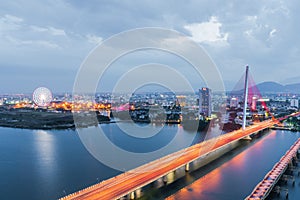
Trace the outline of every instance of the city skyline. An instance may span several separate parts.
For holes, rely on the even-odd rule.
[[[234,85],[244,71],[245,64],[249,64],[256,82],[273,81],[285,84],[297,82],[298,76],[295,72],[299,64],[298,58],[299,48],[297,37],[298,28],[297,23],[298,14],[296,9],[299,2],[294,1],[288,2],[252,2],[234,3],[230,1],[199,2],[191,1],[186,4],[177,3],[170,6],[170,1],[162,2],[145,1],[117,2],[111,1],[107,2],[86,4],[79,1],[47,1],[43,3],[33,0],[25,2],[4,2],[0,10],[1,64],[1,73],[0,77],[1,93],[15,93],[30,92],[40,86],[46,86],[57,92],[72,91],[73,84],[78,70],[84,59],[95,46],[113,35],[130,29],[146,27],[159,27],[173,29],[189,36],[207,51],[217,66],[227,87]],[[135,55],[119,64],[126,70],[136,63],[149,63],[149,51]],[[170,66],[175,65],[171,57],[163,56]],[[191,81],[195,88],[199,87],[198,79],[194,77]],[[157,60],[161,59],[160,54],[150,53]],[[122,74],[117,69],[111,73],[116,73]],[[175,66],[181,68],[186,66]]]
[[[1,183],[0,192],[2,199],[57,199],[61,200],[96,199],[106,200],[115,199],[208,199],[212,200],[253,199],[300,199],[300,191],[295,186],[300,186],[300,81],[299,65],[300,47],[298,37],[299,1],[249,0],[242,1],[200,0],[175,1],[143,0],[92,0],[88,1],[74,0],[16,0],[2,2],[0,9],[0,135],[0,171]]]

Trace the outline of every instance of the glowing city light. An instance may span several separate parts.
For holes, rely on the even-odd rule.
[[[33,100],[35,104],[41,107],[48,106],[52,100],[53,98],[52,93],[48,88],[44,87],[40,87],[36,89],[35,89],[33,93]]]

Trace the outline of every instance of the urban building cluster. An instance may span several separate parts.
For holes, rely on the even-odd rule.
[[[223,124],[230,123],[241,124],[243,115],[243,103],[244,101],[242,93],[215,93],[207,87],[203,87],[193,94],[181,93],[183,94],[175,94],[171,92],[142,93],[126,94],[121,94],[101,93],[94,95],[73,95],[67,94],[55,95],[52,101],[45,107],[40,107],[35,104],[30,95],[4,95],[0,96],[0,104],[1,108],[12,109],[39,109],[48,112],[70,112],[93,111],[99,111],[101,115],[110,116],[114,115],[122,119],[125,116],[129,116],[132,120],[144,122],[159,120],[164,120],[171,123],[181,123],[183,116],[191,120],[210,120],[217,117],[222,113],[222,119],[220,119]],[[279,117],[299,110],[299,95],[295,94],[288,94],[281,93],[277,94],[265,94],[262,96],[255,94],[249,95],[248,99],[247,116],[248,124],[257,121],[261,121],[272,116]]]

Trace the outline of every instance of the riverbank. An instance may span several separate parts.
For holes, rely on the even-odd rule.
[[[159,121],[146,119],[145,120],[139,119],[132,119],[127,113],[127,117],[124,113],[126,112],[115,112],[112,117],[112,121],[110,117],[101,115],[98,111],[84,111],[77,113],[73,113],[69,111],[57,111],[42,109],[41,108],[37,109],[28,108],[24,109],[17,109],[4,107],[0,107],[0,127],[6,127],[28,129],[40,129],[44,130],[59,129],[75,129],[74,118],[76,121],[76,127],[82,128],[92,126],[98,126],[99,123],[108,123],[132,121],[136,123],[175,124],[181,124],[185,130],[192,132],[198,132],[207,131],[210,125],[213,126],[216,124],[212,121],[194,120],[187,120],[179,121],[170,119],[165,121],[157,120]],[[241,125],[231,124],[228,123],[220,126],[224,132],[228,132],[239,129]],[[113,120],[117,118],[117,121]]]
[[[17,128],[30,129],[41,129],[45,130],[54,129],[75,129],[74,118],[75,116],[78,122],[77,126],[81,127],[96,126],[100,123],[110,123],[110,117],[100,115],[96,113],[97,119],[95,117],[95,112],[87,112],[77,113],[74,115],[70,112],[50,112],[42,110],[26,109],[0,109],[0,126],[5,127]]]

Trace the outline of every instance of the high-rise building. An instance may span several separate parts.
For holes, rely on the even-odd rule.
[[[251,102],[251,110],[256,110],[257,104],[257,97],[255,96],[253,96]]]
[[[183,107],[186,106],[186,96],[182,95],[177,95],[176,97],[178,101],[178,102],[182,108]]]
[[[299,100],[297,99],[291,99],[290,104],[291,107],[299,108]]]
[[[212,116],[211,115],[212,108],[211,97],[211,89],[204,87],[199,90],[199,114],[204,115],[208,117]]]
[[[232,99],[231,97],[230,103],[230,107],[233,108],[237,108],[238,106],[238,98],[234,97]]]

